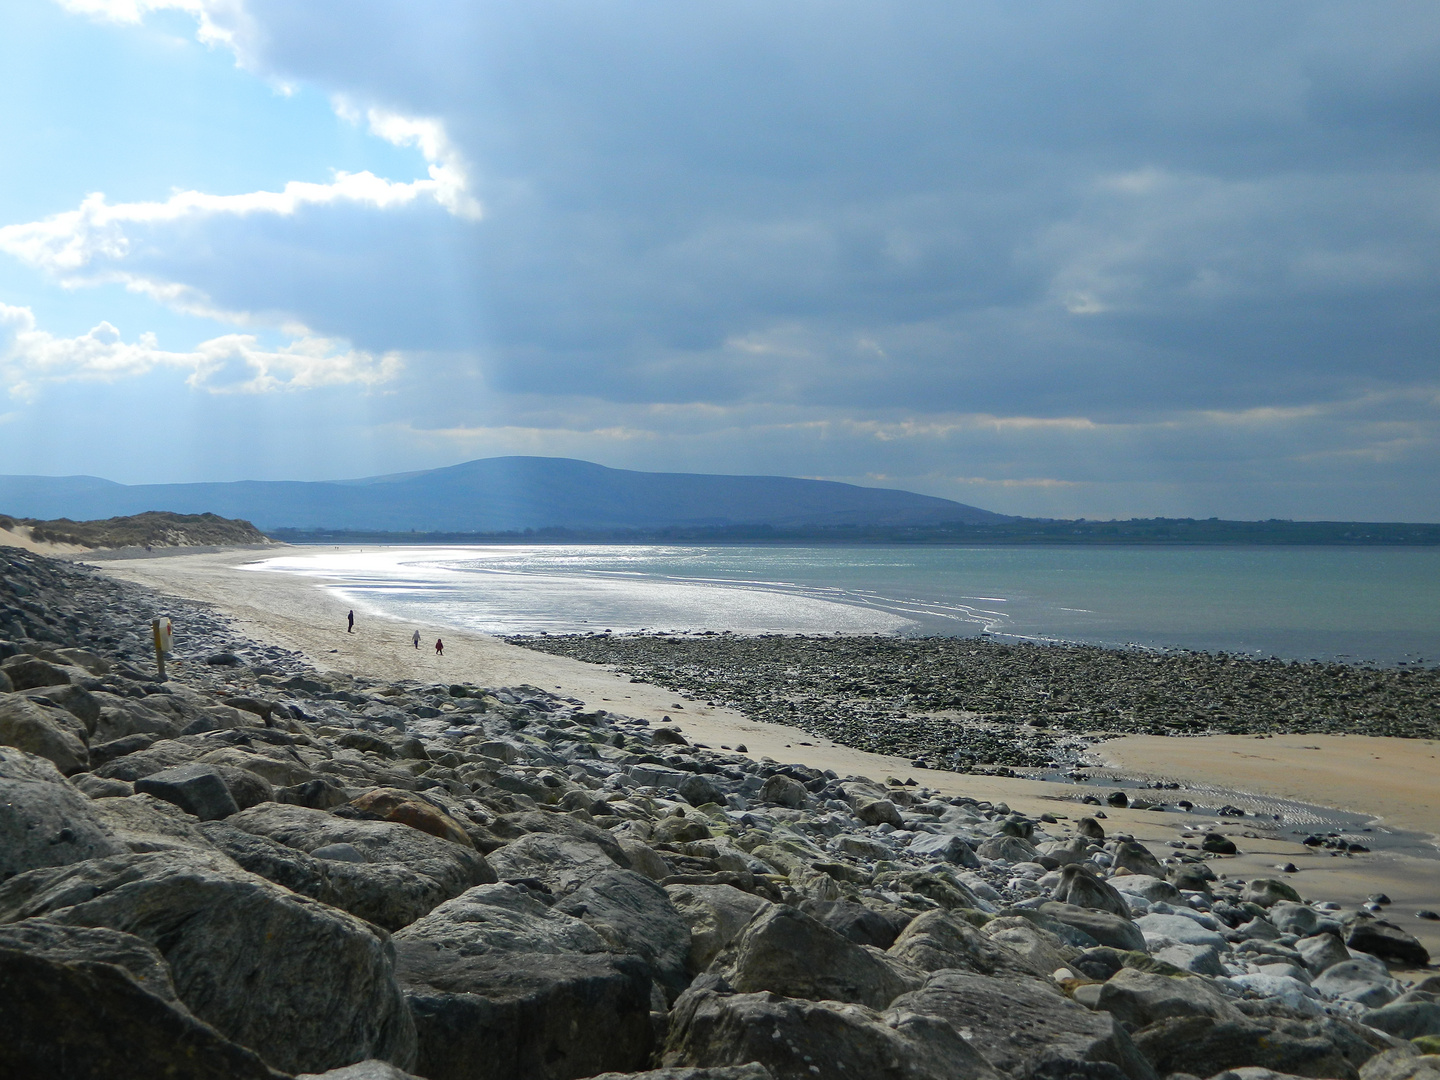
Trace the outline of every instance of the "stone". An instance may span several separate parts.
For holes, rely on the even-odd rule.
[[[1012,863],[1033,861],[1038,853],[1032,844],[1019,837],[1003,835],[992,837],[983,842],[975,852],[981,859],[1000,860]]]
[[[1101,987],[1096,1007],[1109,1013],[1132,1030],[1144,1027],[1163,1019],[1191,1016],[1207,1016],[1215,1019],[1238,1020],[1243,1017],[1224,995],[1205,979],[1150,974],[1123,967]]]
[[[849,1002],[881,1010],[899,995],[920,985],[920,975],[883,954],[852,943],[794,907],[774,905],[757,916],[723,954],[719,955],[709,968],[740,993],[767,991],[788,997]]]
[[[1411,1001],[1402,1003],[1396,1002],[1366,1012],[1361,1019],[1366,1025],[1403,1039],[1411,1040],[1425,1036],[1440,1035],[1440,1004],[1432,1001]]]
[[[0,694],[0,745],[9,746],[48,760],[63,774],[69,775],[86,770],[89,766],[89,753],[84,741],[49,716],[50,711],[21,694]]]
[[[0,945],[0,1023],[6,1034],[0,1041],[0,1076],[79,1080],[145,1080],[165,1076],[182,1076],[189,1080],[284,1080],[255,1053],[234,1043],[178,1005],[148,990],[122,965],[78,956],[66,957]]]
[[[1219,833],[1212,832],[1205,835],[1201,843],[1201,850],[1210,853],[1224,855],[1236,855],[1238,851],[1236,844],[1229,838]]]
[[[617,843],[621,851],[621,858],[632,869],[660,882],[671,876],[674,872],[662,856],[647,844],[632,837],[620,837]]]
[[[1328,967],[1312,980],[1313,988],[1331,1000],[1353,1001],[1371,1008],[1378,1008],[1394,1000],[1400,993],[1400,985],[1383,970],[1377,970],[1375,964],[1356,959],[1351,959]]]
[[[1171,902],[1180,900],[1180,894],[1176,886],[1160,877],[1142,874],[1118,875],[1108,880],[1108,884],[1122,894],[1142,896],[1147,901]]]
[[[906,926],[889,950],[891,956],[912,968],[929,973],[947,968],[983,975],[1030,975],[1047,976],[1055,969],[1041,970],[1017,952],[978,930],[962,919],[946,911],[937,910],[922,913]]]
[[[959,836],[952,835],[924,833],[918,836],[907,848],[907,854],[921,859],[942,861],[969,868],[974,868],[980,865],[973,849],[968,842]]]
[[[93,812],[100,823],[126,851],[137,853],[178,850],[196,850],[211,852],[215,849],[199,830],[195,819],[175,805],[143,794],[113,798],[92,803]]]
[[[1123,1076],[1133,1080],[1155,1080],[1155,1073],[1117,1021],[1108,1014],[1093,1012],[1063,996],[1049,981],[1031,976],[986,977],[955,971],[941,971],[932,975],[921,989],[896,1000],[894,1009],[934,1017],[965,1034],[967,1042],[1002,1073],[1014,1078]]]
[[[79,720],[85,727],[83,738],[87,738],[94,733],[101,709],[100,702],[93,694],[81,687],[69,683],[30,690],[24,695],[38,703],[61,708]]]
[[[1033,970],[1043,972],[1052,972],[1066,965],[1067,961],[1075,952],[1066,946],[1053,934],[1042,929],[1023,917],[1013,916],[994,919],[983,927],[982,933],[1020,956],[1025,964]]]
[[[753,1062],[746,1065],[710,1067],[686,1067],[666,1068],[638,1073],[606,1073],[590,1079],[592,1080],[775,1080],[774,1075],[759,1063]]]
[[[28,872],[0,885],[0,922],[39,916],[70,925],[107,927],[144,938],[161,951],[171,970],[177,995],[189,1010],[231,1040],[256,1050],[271,1066],[287,1071],[319,1071],[367,1057],[380,1057],[406,1068],[414,1061],[415,1032],[395,979],[390,947],[383,933],[353,916],[292,893],[243,870],[219,854],[171,851],[117,856]]]
[[[667,1068],[692,1067],[714,1068],[759,1063],[777,1080],[1001,1080],[1000,1075],[948,1023],[906,1012],[877,1013],[863,1006],[838,1002],[789,999],[768,993],[729,993],[721,981],[705,976],[683,994],[672,1011],[668,1037],[660,1063]]]
[[[908,920],[903,916],[880,912],[864,905],[843,899],[826,901],[807,901],[800,905],[800,909],[854,944],[867,945],[882,950],[888,950],[895,942]]]
[[[1207,896],[1211,895],[1210,882],[1216,880],[1213,871],[1204,863],[1181,863],[1169,867],[1165,876],[1178,889],[1184,892],[1199,892]]]
[[[1051,900],[1040,905],[1039,912],[1059,922],[1081,931],[1100,944],[1122,950],[1145,952],[1147,948],[1143,934],[1136,924],[1127,918],[1108,912],[1084,908]]]
[[[854,813],[861,822],[870,826],[888,824],[896,828],[903,828],[903,820],[898,808],[890,799],[870,799],[868,800],[857,800]]]
[[[1118,843],[1113,858],[1113,866],[1118,869],[1123,868],[1135,874],[1159,878],[1163,878],[1166,872],[1158,859],[1144,846],[1133,841]]]
[[[1098,878],[1079,865],[1067,865],[1061,871],[1060,881],[1053,887],[1052,896],[1056,901],[1078,907],[1107,912],[1123,919],[1129,919],[1130,911],[1126,901],[1114,887]]]
[[[1227,972],[1221,958],[1226,952],[1220,945],[1195,945],[1175,944],[1153,950],[1152,955],[1155,960],[1169,964],[1187,973],[1214,976],[1225,976]]]
[[[197,764],[190,764],[162,770],[135,780],[135,791],[169,802],[202,821],[223,819],[237,813],[240,809],[216,767]]]
[[[359,810],[377,815],[388,821],[397,822],[431,835],[473,850],[475,846],[469,835],[459,823],[445,811],[416,794],[391,788],[378,788],[363,793],[350,801],[350,805]]]
[[[1320,917],[1318,913],[1307,905],[1288,901],[1278,901],[1270,907],[1269,915],[1270,921],[1283,934],[1292,934],[1298,937],[1304,937],[1314,933],[1319,925]]]
[[[69,684],[72,680],[72,669],[67,666],[56,665],[34,656],[20,654],[0,662],[0,669],[4,670],[15,691],[23,691],[35,688]],[[89,674],[81,670],[80,674]]]
[[[757,795],[761,802],[796,809],[803,808],[809,794],[801,783],[779,772],[766,779]]]
[[[1163,1019],[1133,1033],[1133,1042],[1162,1076],[1181,1071],[1211,1077],[1230,1069],[1253,1066],[1298,1076],[1344,1080],[1358,1080],[1357,1070],[1332,1043],[1314,1027],[1301,1023],[1268,1025],[1248,1019],[1218,1019],[1208,1016],[1188,1016]]]
[[[330,777],[319,777],[296,784],[277,788],[274,794],[275,801],[284,804],[293,805],[322,810],[327,810],[348,803],[350,796],[347,790]]]
[[[1361,1080],[1440,1080],[1440,1055],[1417,1055],[1413,1050],[1397,1048],[1377,1054],[1362,1066],[1359,1075]]]
[[[688,963],[692,975],[704,970],[724,948],[730,945],[758,912],[771,906],[769,901],[729,885],[705,885],[677,884],[665,886],[665,890],[677,912],[689,924],[691,944]]]
[[[1331,930],[1302,938],[1297,941],[1294,947],[1301,955],[1307,968],[1314,974],[1318,974],[1338,963],[1344,962],[1350,959],[1350,954],[1339,935]]]
[[[395,938],[413,952],[422,947],[452,951],[469,956],[490,954],[521,953],[530,955],[602,953],[608,950],[607,942],[594,929],[576,917],[551,908],[533,898],[525,889],[509,884],[497,883],[473,887],[396,933]]]
[[[1219,931],[1209,929],[1196,920],[1186,915],[1157,913],[1143,915],[1135,920],[1135,925],[1142,933],[1146,942],[1154,948],[1164,941],[1188,945],[1225,947],[1226,939]]]
[[[582,887],[594,876],[616,867],[617,863],[597,844],[554,834],[530,833],[491,853],[488,860],[500,880],[537,879],[544,882],[556,896],[563,896]]]
[[[106,830],[92,809],[90,800],[68,784],[51,761],[8,746],[0,746],[0,881],[39,867],[63,865],[96,857],[120,853],[124,849]]]
[[[430,1080],[510,1080],[519,1076],[564,1080],[604,1072],[637,1070],[648,1064],[654,1037],[650,1019],[651,983],[648,967],[638,957],[594,954],[489,951],[475,954],[411,940],[396,940],[397,970],[417,1030],[418,1058],[414,1071]]]
[[[726,796],[712,781],[699,774],[691,774],[677,788],[680,795],[692,805],[697,807],[711,803],[724,805]]]
[[[1346,938],[1346,944],[1350,949],[1376,956],[1384,960],[1411,967],[1423,967],[1429,965],[1430,957],[1428,951],[1416,938],[1396,925],[1385,920],[1361,917],[1353,923]]]
[[[376,1059],[368,1060],[318,1074],[313,1073],[301,1074],[295,1080],[421,1080],[411,1073],[401,1070],[390,1064]]]
[[[31,918],[0,926],[0,949],[16,950],[64,963],[100,963],[122,968],[141,989],[173,1005],[181,1007],[165,959],[152,944],[134,935],[109,929],[72,926],[41,918]]]
[[[1080,835],[1102,843],[1106,837],[1105,830],[1094,817],[1086,816],[1080,818],[1076,823],[1076,831]]]
[[[672,1002],[691,980],[688,965],[691,942],[690,926],[672,904],[664,888],[652,880],[632,871],[615,868],[598,875],[587,884],[556,904],[556,910],[576,917],[595,930],[613,951],[638,955],[649,965],[653,980],[664,990],[668,1001]]]
[[[1241,901],[1255,904],[1268,908],[1282,901],[1301,903],[1302,899],[1293,887],[1282,881],[1271,878],[1260,878],[1248,881],[1241,895]]]

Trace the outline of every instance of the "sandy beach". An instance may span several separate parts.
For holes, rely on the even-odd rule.
[[[97,562],[107,574],[211,605],[233,618],[237,632],[301,652],[316,668],[386,679],[502,685],[532,685],[580,699],[591,709],[604,709],[661,723],[668,716],[689,739],[715,747],[745,747],[748,754],[874,777],[915,777],[945,793],[1002,801],[1027,814],[1081,815],[1080,790],[1072,784],[913,769],[909,760],[858,751],[782,725],[756,722],[733,710],[681,699],[675,692],[591,664],[510,645],[493,637],[390,619],[357,607],[355,633],[346,633],[347,602],[326,587],[325,579],[244,569],[286,549],[278,548]],[[1194,785],[1210,785],[1365,813],[1396,827],[1432,834],[1440,831],[1440,752],[1433,741],[1309,735],[1266,738],[1219,736],[1184,738],[1130,736],[1101,744],[1095,756],[1133,776],[1164,778]],[[1243,819],[1220,822],[1245,854],[1218,867],[1232,877],[1272,875],[1287,862],[1299,868],[1291,878],[1305,895],[1353,904],[1378,891],[1394,897],[1393,917],[1440,954],[1440,924],[1413,918],[1416,909],[1440,907],[1440,859],[1374,853],[1343,857],[1258,833]],[[1191,815],[1106,808],[1108,826],[1159,846],[1182,841],[1185,833],[1217,824]],[[444,640],[444,656],[433,652],[436,637]],[[411,643],[418,628],[422,648]]]

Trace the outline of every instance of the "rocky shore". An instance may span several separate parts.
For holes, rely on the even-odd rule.
[[[0,1075],[61,1077],[365,1078],[779,1080],[858,1078],[1016,1080],[1155,1080],[1172,1077],[1440,1080],[1440,982],[1421,943],[1385,918],[1385,898],[1352,909],[1299,895],[1283,881],[1230,876],[1220,827],[1193,850],[1150,849],[1106,828],[1105,816],[1020,815],[1005,806],[882,777],[845,776],[693,744],[672,728],[591,710],[538,688],[386,682],[314,671],[295,654],[233,635],[218,615],[66,563],[0,549],[0,1068]],[[1002,680],[982,691],[1017,731],[1075,710],[1035,710],[1041,688],[1017,677],[1011,705]],[[150,617],[185,614],[169,681],[157,682],[148,659]],[[941,680],[912,675],[898,685],[910,714]],[[877,663],[863,676],[889,701],[902,701]]]
[[[1038,769],[1065,767],[1093,739],[1125,733],[1168,735],[1310,733],[1440,738],[1440,669],[1416,667],[1385,669],[1187,652],[1165,654],[1084,646],[1000,642],[984,638],[853,636],[706,635],[549,635],[506,638],[510,643],[611,667],[640,680],[666,686],[697,700],[729,705],[767,722],[784,723],[859,750],[912,758],[931,767],[964,772],[999,767]]]

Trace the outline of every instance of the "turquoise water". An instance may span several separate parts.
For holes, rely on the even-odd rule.
[[[1385,663],[1440,661],[1440,548],[1084,548],[629,546],[575,545],[296,550],[251,568],[316,576],[358,608],[374,614],[493,633],[683,631],[941,634],[1013,637]]]

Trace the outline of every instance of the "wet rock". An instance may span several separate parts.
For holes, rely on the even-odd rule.
[[[39,867],[62,865],[121,852],[123,848],[105,829],[93,811],[90,800],[69,785],[50,761],[11,747],[0,747],[0,881]]]
[[[772,906],[756,917],[725,952],[718,956],[709,969],[741,993],[767,991],[795,998],[852,1002],[881,1010],[900,994],[919,985],[920,974],[881,954],[853,944],[797,909],[786,906]]]
[[[911,1011],[943,1020],[956,1030],[965,1032],[971,1046],[1006,1075],[1017,1078],[1125,1076],[1133,1080],[1154,1080],[1155,1072],[1135,1048],[1125,1031],[1110,1015],[1092,1012],[1068,999],[1045,980],[1027,976],[985,977],[954,971],[941,971],[931,976],[923,988],[894,1002],[895,1011]]]
[[[948,1023],[898,1010],[883,1015],[863,1006],[824,1001],[794,1000],[767,993],[730,994],[719,981],[700,980],[676,1002],[662,1059],[664,1067],[715,1067],[759,1063],[777,1080],[852,1080],[862,1077],[878,1080],[999,1080],[1000,1075]]]
[[[291,893],[241,869],[219,855],[174,851],[97,859],[57,869],[32,870],[0,885],[0,922],[40,915],[70,925],[107,927],[147,939],[166,956],[178,996],[190,1011],[232,1040],[259,1052],[272,1066],[289,1071],[319,1071],[365,1057],[380,1057],[404,1067],[414,1060],[414,1031],[395,982],[389,946],[380,932],[352,916]]]

